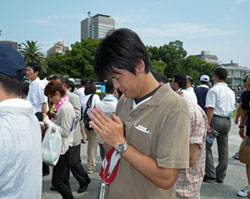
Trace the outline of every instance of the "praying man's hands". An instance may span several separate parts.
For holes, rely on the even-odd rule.
[[[122,143],[126,142],[126,140],[124,136],[124,126],[119,117],[112,113],[110,118],[102,111],[98,108],[93,108],[90,113],[89,116],[91,120],[89,124],[99,135],[106,144],[110,145],[116,149],[119,144]]]

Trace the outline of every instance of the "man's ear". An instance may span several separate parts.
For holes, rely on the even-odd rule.
[[[39,72],[37,71],[35,72],[34,72],[37,76],[38,77],[39,76]]]
[[[136,66],[135,71],[137,73],[144,73],[145,71],[145,64],[143,60],[141,59],[139,59]]]

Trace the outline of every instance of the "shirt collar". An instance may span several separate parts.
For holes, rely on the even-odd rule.
[[[103,101],[118,101],[118,99],[111,94],[106,94],[106,95],[103,99]]]
[[[227,83],[223,82],[219,82],[213,85],[215,86],[213,87],[218,86],[227,86]]]
[[[39,81],[40,80],[38,76],[35,80],[31,81],[31,84]]]
[[[196,88],[201,88],[199,87],[205,88],[209,88],[207,85],[203,84],[200,85]]]
[[[32,107],[31,103],[27,100],[16,98],[11,98],[13,99],[8,99],[1,102],[0,103],[0,107],[14,107],[16,108],[21,107],[26,108],[30,108]]]
[[[170,86],[170,85],[168,82],[167,84],[163,84],[156,92],[151,98],[145,101],[143,102],[145,103],[139,104],[141,105],[136,107],[139,108],[145,108],[145,106],[158,106],[161,100],[166,97],[166,93],[167,94],[170,92],[174,92]],[[130,108],[133,109],[133,105],[134,101],[133,98],[130,98]]]

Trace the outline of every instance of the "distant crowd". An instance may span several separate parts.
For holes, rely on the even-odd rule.
[[[91,174],[98,171],[102,182],[100,186],[100,190],[96,190],[99,199],[139,199],[188,198],[199,199],[202,182],[223,184],[227,173],[228,161],[228,140],[232,117],[236,102],[235,92],[226,85],[227,71],[222,68],[216,68],[211,78],[206,74],[200,74],[199,85],[194,89],[193,78],[182,72],[175,73],[170,84],[165,76],[156,71],[152,70],[151,63],[145,47],[138,35],[130,29],[117,29],[106,37],[97,48],[95,56],[94,68],[98,78],[104,80],[105,90],[104,95],[100,96],[96,93],[96,81],[82,78],[80,87],[76,88],[74,80],[65,75],[51,75],[47,82],[40,80],[39,76],[41,68],[38,63],[25,63],[23,57],[9,45],[0,43],[0,160],[0,198],[17,199],[23,198],[42,199],[42,177],[50,174],[49,166],[53,166],[50,190],[56,191],[65,199],[74,199],[69,179],[71,172],[79,185],[77,192],[81,193],[86,191],[91,181]],[[245,163],[249,185],[237,192],[238,196],[247,197],[250,191],[250,154],[242,152],[250,136],[249,116],[250,112],[250,77],[246,76],[242,77],[244,89],[238,102],[237,113],[234,122],[239,125],[239,134],[244,140],[239,150],[234,157]],[[87,144],[87,171],[81,162],[81,144]],[[212,151],[213,144],[216,139],[218,148],[218,163],[215,167]],[[102,162],[101,169],[97,171],[96,160],[98,146]],[[215,85],[210,85],[212,77]]]

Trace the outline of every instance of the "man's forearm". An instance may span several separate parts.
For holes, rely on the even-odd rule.
[[[208,123],[209,127],[214,114],[214,108],[210,107],[208,107],[207,112]]]
[[[155,160],[148,156],[142,153],[133,147],[133,146],[129,145],[126,151],[126,152],[123,153],[123,157],[137,170],[144,176],[148,178],[150,180],[157,186],[163,189],[169,189],[175,183],[179,173],[180,169],[173,169],[163,168],[158,166],[156,160]]]
[[[241,113],[241,118],[240,125],[243,126],[245,125],[247,118],[247,110],[243,110],[242,108]]]
[[[47,113],[47,103],[42,103],[42,113],[48,114]]]

